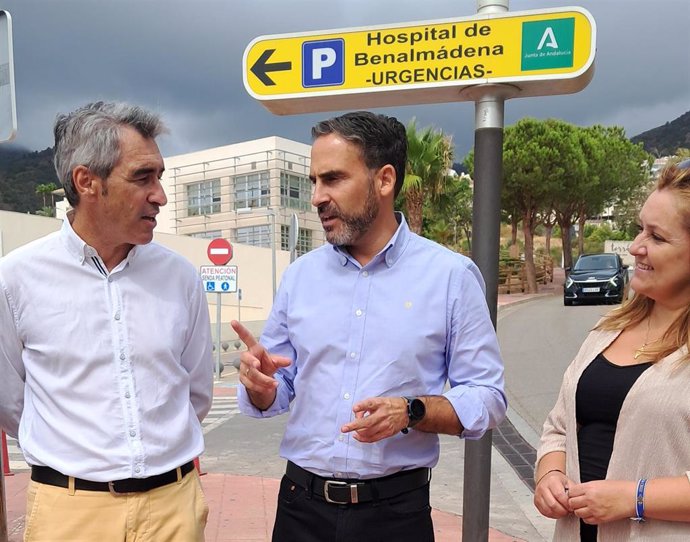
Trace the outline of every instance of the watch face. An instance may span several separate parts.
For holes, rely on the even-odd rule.
[[[408,413],[411,420],[420,420],[424,417],[425,413],[425,405],[420,399],[416,398],[409,399],[408,408]]]

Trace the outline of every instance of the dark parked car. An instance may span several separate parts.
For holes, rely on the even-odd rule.
[[[601,301],[611,303],[621,303],[628,293],[628,265],[624,265],[619,255],[612,253],[581,255],[572,269],[566,267],[566,278],[564,286],[564,305],[571,305],[576,302],[587,301]]]

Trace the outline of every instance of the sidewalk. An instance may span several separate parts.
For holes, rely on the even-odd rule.
[[[201,477],[210,512],[206,532],[206,542],[266,542],[270,540],[274,520],[279,479],[216,473],[208,473]],[[21,542],[24,525],[26,491],[29,480],[29,472],[20,472],[5,478],[6,502],[8,518],[9,542]],[[461,540],[462,519],[460,515],[434,509],[432,514],[437,542],[456,542]],[[554,271],[554,282],[546,285],[540,285],[538,294],[502,294],[498,296],[498,308],[529,301],[539,297],[561,294],[564,277],[563,270],[557,267]],[[528,542],[523,539],[508,535],[496,529],[489,528],[489,542]],[[525,514],[524,510],[514,504],[512,495],[516,490],[503,490],[507,495],[498,495],[512,514]],[[510,477],[506,485],[524,491],[524,485],[515,472],[509,469],[499,475],[504,479]],[[214,393],[219,396],[234,393],[234,389],[222,384],[215,387]]]

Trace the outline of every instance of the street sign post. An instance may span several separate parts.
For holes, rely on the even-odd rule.
[[[217,360],[216,371],[218,380],[220,380],[221,370],[221,340],[222,298],[221,294],[237,292],[237,266],[225,266],[232,259],[233,253],[232,245],[226,239],[218,238],[211,241],[207,248],[207,255],[214,266],[200,266],[200,273],[204,289],[208,293],[217,293],[216,300],[216,314],[217,336],[216,344]]]
[[[8,11],[0,10],[0,143],[12,140],[15,136],[17,128],[16,102],[14,80],[13,54],[11,17]]]
[[[490,12],[462,18],[391,25],[256,37],[246,48],[243,59],[244,84],[248,93],[277,115],[332,110],[474,100],[462,91],[470,86],[492,83],[506,83],[516,86],[515,97],[571,93],[579,91],[589,83],[593,74],[596,29],[593,17],[582,7],[517,12]]]
[[[593,77],[596,35],[595,21],[588,11],[578,7],[508,13],[508,0],[476,0],[477,13],[474,17],[383,26],[257,37],[247,46],[243,59],[243,76],[246,90],[274,114],[283,114],[461,101],[475,101],[475,187],[473,199],[473,222],[472,257],[485,278],[487,303],[494,328],[497,320],[498,257],[500,225],[504,102],[509,98],[574,93],[583,89]],[[462,539],[480,542],[488,539],[491,457],[491,430],[480,439],[465,443]]]

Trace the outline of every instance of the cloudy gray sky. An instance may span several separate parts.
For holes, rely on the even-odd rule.
[[[9,0],[0,0],[0,8],[9,11],[13,21],[15,74],[19,130],[15,144],[34,150],[52,146],[52,122],[57,112],[65,112],[94,99],[123,100],[161,112],[172,132],[159,140],[164,155],[173,155],[275,134],[308,143],[310,126],[330,113],[276,117],[248,95],[242,81],[242,53],[251,40],[262,35],[401,23],[469,16],[476,14],[476,0]],[[517,11],[578,5],[590,11],[597,24],[597,49],[594,79],[584,91],[570,95],[513,99],[506,103],[506,125],[523,117],[558,118],[581,125],[599,124],[624,126],[629,137],[672,120],[690,109],[690,2],[686,0],[583,0],[576,2],[545,0],[510,0],[510,11]],[[471,102],[380,109],[406,123],[415,116],[419,126],[433,125],[453,135],[459,160],[473,145],[474,107]]]

